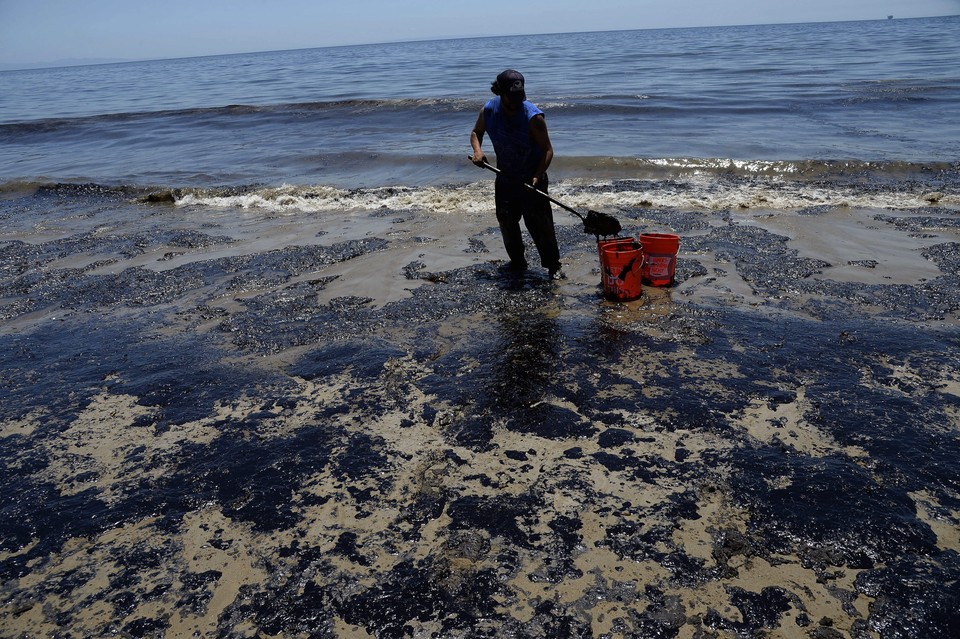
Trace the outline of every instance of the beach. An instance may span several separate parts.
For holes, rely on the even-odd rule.
[[[958,494],[960,217],[954,204],[895,211],[839,207],[789,212],[749,208],[708,212],[641,208],[617,212],[626,233],[668,231],[682,236],[675,286],[644,288],[640,300],[620,304],[603,299],[595,241],[572,215],[555,212],[568,280],[553,283],[536,268],[520,278],[500,271],[504,258],[489,201],[452,213],[383,209],[310,219],[252,207],[197,210],[188,204],[135,202],[106,196],[97,209],[45,221],[4,237],[4,454],[8,475],[0,627],[3,635],[242,636],[945,637],[956,627],[958,556]]]
[[[367,637],[952,639],[960,634],[960,55],[960,16],[925,19],[556,34],[369,45],[0,72],[0,530],[0,637]],[[680,236],[674,282],[623,302],[604,296],[597,242],[575,214],[553,207],[566,280],[550,280],[528,238],[527,272],[510,274],[494,211],[492,174],[469,163],[469,134],[497,73],[510,66],[525,73],[528,97],[545,111],[556,153],[549,180],[551,196],[582,214],[594,210],[619,219],[626,237],[657,231]],[[523,51],[506,60],[476,52]]]

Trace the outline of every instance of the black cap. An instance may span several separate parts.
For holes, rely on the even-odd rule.
[[[525,99],[525,95],[524,76],[519,72],[512,69],[508,69],[497,75],[496,84],[499,89],[498,94],[502,96],[507,93],[516,95],[518,92],[521,99]]]

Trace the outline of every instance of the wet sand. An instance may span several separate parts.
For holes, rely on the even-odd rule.
[[[676,284],[619,305],[602,299],[594,240],[561,210],[556,213],[568,280],[553,284],[538,267],[519,277],[502,273],[503,252],[490,210],[436,213],[400,210],[311,217],[107,202],[78,229],[76,216],[8,230],[0,240],[4,410],[0,432],[6,486],[0,552],[0,634],[6,636],[257,637],[950,637],[960,628],[960,214],[936,207],[897,212],[840,207],[783,212],[756,208],[711,212],[634,209],[617,212],[627,232],[672,231],[682,236]]]

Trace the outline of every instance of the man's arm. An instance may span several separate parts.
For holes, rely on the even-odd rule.
[[[485,160],[484,154],[482,150],[482,143],[485,133],[485,120],[483,111],[481,110],[475,125],[471,133],[471,146],[473,150],[473,155],[472,160],[475,165],[482,167]]]

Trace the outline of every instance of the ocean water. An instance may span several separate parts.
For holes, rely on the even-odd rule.
[[[278,192],[309,207],[341,206],[344,190],[403,187],[437,202],[436,187],[445,187],[450,208],[463,204],[455,188],[490,177],[467,162],[469,132],[495,75],[506,66],[520,69],[527,77],[528,97],[545,110],[557,154],[551,180],[564,194],[563,185],[617,179],[639,179],[638,189],[620,190],[655,205],[725,207],[733,200],[763,197],[773,206],[793,207],[846,199],[859,204],[864,184],[872,187],[864,205],[903,206],[901,183],[919,179],[923,191],[956,184],[960,135],[960,17],[922,19],[561,34],[370,45],[5,72],[0,73],[0,190],[19,193],[41,184],[89,184],[122,189],[191,190],[194,200],[248,194],[261,206]],[[662,181],[693,180],[682,196]],[[728,177],[743,179],[717,188]],[[361,200],[378,200],[376,190]]]

